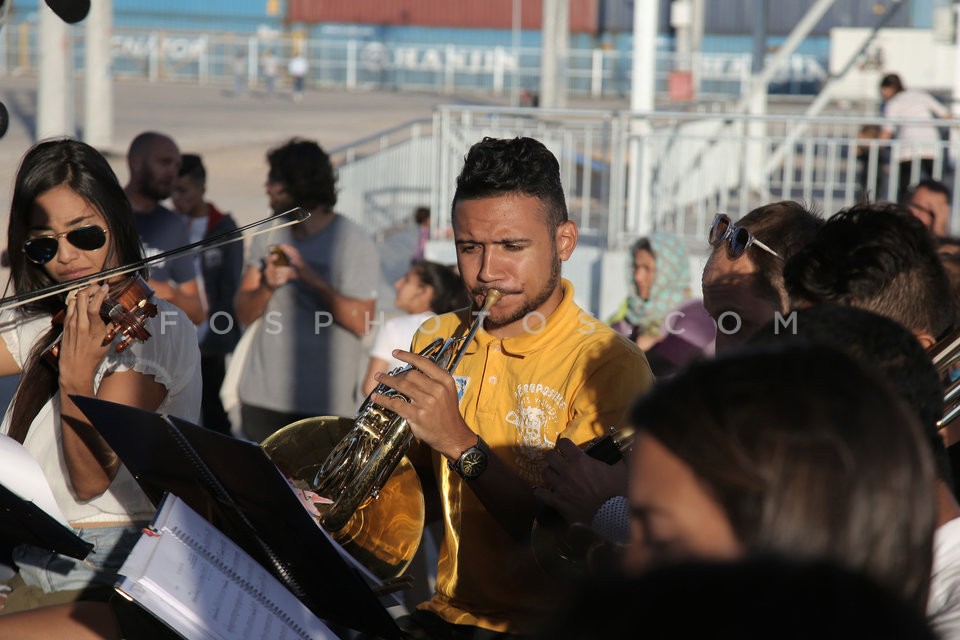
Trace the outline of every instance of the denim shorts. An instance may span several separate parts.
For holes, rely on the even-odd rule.
[[[128,525],[124,526],[74,529],[75,533],[85,541],[94,545],[93,549],[83,561],[28,545],[19,545],[13,549],[13,559],[19,568],[20,576],[27,585],[41,588],[45,593],[86,588],[92,586],[113,586],[117,579],[118,571],[141,535],[141,525]]]

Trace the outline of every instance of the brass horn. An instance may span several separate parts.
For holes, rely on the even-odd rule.
[[[950,446],[960,440],[960,434],[955,435],[951,433],[951,425],[960,414],[960,377],[954,378],[953,373],[960,359],[960,328],[951,332],[934,346],[931,351],[933,363],[944,385],[944,404],[942,417],[938,423],[938,427],[943,433],[946,446]]]
[[[403,573],[417,549],[424,524],[424,511],[422,489],[412,465],[405,456],[414,437],[406,420],[370,399],[375,392],[390,397],[407,398],[381,383],[363,402],[355,419],[332,417],[312,418],[287,425],[263,441],[261,445],[267,455],[297,487],[311,491],[333,502],[318,506],[320,524],[355,558],[380,578],[393,579]],[[501,293],[491,288],[467,333],[460,337],[438,338],[418,353],[452,374]],[[412,369],[409,365],[390,372],[394,375]]]

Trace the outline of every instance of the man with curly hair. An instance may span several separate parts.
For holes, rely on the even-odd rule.
[[[239,386],[243,432],[252,439],[260,441],[281,427],[303,418],[321,415],[354,415],[356,411],[355,391],[358,384],[360,363],[366,362],[362,341],[373,317],[380,273],[378,252],[370,235],[356,223],[335,212],[337,175],[326,152],[313,140],[294,139],[268,152],[269,172],[265,187],[271,208],[276,215],[298,206],[311,212],[310,218],[297,225],[254,237],[248,250],[245,269],[236,300],[237,319],[245,326],[263,318],[249,348]]]

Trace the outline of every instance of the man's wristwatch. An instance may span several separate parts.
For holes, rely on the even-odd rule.
[[[477,478],[483,473],[487,466],[488,462],[488,456],[486,442],[485,444],[478,435],[477,444],[463,451],[456,462],[447,460],[448,467],[462,478],[467,480]]]

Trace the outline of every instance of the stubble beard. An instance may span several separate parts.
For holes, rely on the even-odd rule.
[[[488,329],[498,329],[519,321],[536,312],[550,297],[559,285],[561,268],[561,263],[555,249],[554,252],[550,275],[547,282],[534,298],[528,300],[514,313],[504,318],[498,318],[488,317],[485,324]]]
[[[157,186],[155,176],[152,171],[147,170],[141,181],[140,188],[140,192],[149,198],[159,202],[170,197],[172,193],[172,188],[164,189]]]

